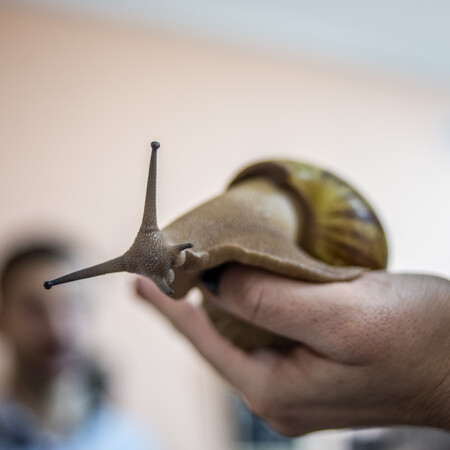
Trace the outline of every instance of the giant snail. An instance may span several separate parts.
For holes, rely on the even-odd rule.
[[[59,284],[110,273],[126,271],[148,277],[167,295],[177,298],[183,297],[193,286],[202,286],[202,279],[213,279],[226,263],[237,262],[296,279],[311,282],[334,282],[354,279],[369,269],[385,269],[387,262],[387,245],[384,231],[371,206],[353,187],[329,172],[301,162],[279,160],[256,163],[240,171],[231,182],[224,193],[188,212],[162,230],[158,227],[156,209],[156,174],[158,142],[153,142],[143,220],[134,243],[121,257],[43,283],[46,289]],[[267,346],[282,348],[294,344],[288,339],[268,332],[222,311],[208,302],[204,302],[205,309],[218,330],[235,344],[246,350]]]

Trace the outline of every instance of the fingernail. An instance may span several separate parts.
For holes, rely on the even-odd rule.
[[[220,290],[220,283],[224,272],[226,268],[226,264],[222,264],[222,265],[209,269],[201,275],[200,279],[204,287],[212,293],[214,294],[218,294]]]
[[[140,277],[137,277],[134,282],[134,289],[137,296],[141,297],[143,296],[142,291],[142,285]]]
[[[136,295],[140,295],[140,283],[138,279],[136,279],[133,284],[134,290]]]

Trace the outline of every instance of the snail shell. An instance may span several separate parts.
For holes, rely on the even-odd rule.
[[[125,271],[142,274],[150,278],[167,294],[178,298],[183,297],[193,286],[202,286],[201,278],[229,262],[237,262],[303,281],[328,282],[354,279],[368,269],[384,269],[387,263],[387,245],[384,231],[371,206],[353,187],[331,173],[308,164],[288,160],[260,162],[247,167],[237,174],[224,193],[188,212],[162,230],[158,228],[156,217],[156,153],[159,143],[152,143],[152,154],[143,221],[134,243],[125,254],[108,262],[87,268],[45,283],[46,289],[58,284],[112,272]],[[218,330],[241,348],[249,350],[264,346],[284,347],[293,345],[293,341],[269,332],[237,318],[205,301],[204,307]]]
[[[252,165],[240,172],[230,184],[232,186],[254,177],[266,177],[286,191],[292,193],[298,208],[302,213],[303,226],[297,238],[297,244],[314,257],[329,264],[341,266],[355,265],[373,269],[384,269],[387,265],[388,253],[386,237],[381,224],[370,204],[350,185],[332,173],[305,163],[293,161],[272,161]]]

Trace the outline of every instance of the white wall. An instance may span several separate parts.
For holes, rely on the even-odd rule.
[[[286,156],[325,165],[355,183],[370,198],[385,223],[391,244],[391,269],[450,274],[449,239],[450,146],[448,93],[376,78],[363,78],[344,67],[328,69],[159,34],[4,9],[0,11],[0,209],[1,250],[24,230],[49,228],[92,247],[91,263],[118,255],[132,243],[141,218],[151,139],[162,142],[159,162],[158,203],[161,226],[184,211],[222,189],[237,168],[255,159]],[[183,340],[153,311],[133,297],[133,276],[117,275],[91,280],[105,292],[97,321],[104,351],[117,367],[117,397],[125,407],[161,433],[169,449],[224,449],[228,436],[222,399],[224,386]]]

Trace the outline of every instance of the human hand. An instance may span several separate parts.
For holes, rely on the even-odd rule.
[[[296,436],[320,429],[405,424],[450,428],[450,282],[437,277],[422,275],[397,275],[379,271],[370,271],[353,281],[319,284],[300,282],[235,264],[222,277],[219,294],[204,292],[210,302],[244,319],[278,334],[297,340],[301,345],[287,353],[265,350],[247,353],[235,347],[217,332],[203,309],[183,301],[175,302],[161,293],[151,281],[140,277],[137,283],[138,293],[165,315],[173,324],[222,375],[243,394],[251,409],[277,431],[285,435]]]

